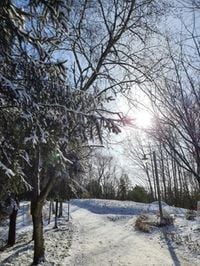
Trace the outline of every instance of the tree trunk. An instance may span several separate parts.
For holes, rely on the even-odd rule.
[[[8,240],[7,243],[8,246],[13,246],[15,244],[16,238],[16,222],[18,210],[17,208],[13,207],[13,209],[12,213],[9,218],[10,219],[9,226]]]
[[[40,181],[41,177],[40,174],[41,160],[40,147],[38,144],[38,148],[36,151],[35,171],[33,177],[33,186],[32,195],[31,206],[31,210],[33,225],[33,230],[34,250],[33,265],[37,265],[40,263],[45,261],[45,249],[43,231],[43,222],[42,211],[44,203],[49,193],[52,188],[54,180],[53,178],[55,173],[55,170],[53,166],[50,168],[49,166],[49,179],[44,188],[41,191]]]
[[[155,171],[153,162],[152,153],[151,149],[150,148],[150,153],[151,167],[153,180],[154,190],[154,198],[157,199],[157,188],[156,184]]]
[[[70,211],[70,199],[68,199],[68,216],[67,221],[69,221]]]
[[[146,162],[145,167],[145,169],[147,177],[149,184],[151,199],[152,202],[154,198],[153,188],[151,182],[149,172],[148,165]]]
[[[164,198],[166,202],[167,200],[167,195],[166,180],[165,166],[164,162],[163,149],[162,145],[160,145],[160,155],[161,159],[160,157],[160,162],[162,177],[164,192]]]
[[[170,162],[171,162],[169,158],[169,156],[167,156],[166,159],[166,173],[168,182],[167,187],[167,199],[168,199],[167,203],[169,204],[173,204],[173,199],[172,186],[171,179],[172,181],[170,166],[171,165]]]
[[[55,215],[55,220],[54,229],[57,228],[58,228],[57,222],[58,214],[58,200],[56,200],[56,204]]]
[[[52,205],[52,201],[50,201],[49,204],[49,214],[48,223],[49,225],[51,221],[51,217]]]
[[[62,217],[63,215],[63,202],[61,200],[59,203],[59,213],[58,217]]]
[[[40,201],[32,201],[31,204],[31,208],[33,224],[33,230],[34,248],[34,254],[33,265],[37,265],[40,263],[45,261],[45,250],[43,234],[43,224],[42,213],[43,203]]]
[[[52,207],[52,214],[55,214],[55,208],[54,201],[51,201]]]
[[[180,167],[178,164],[178,170],[177,168],[178,172],[179,186],[179,206],[182,206],[183,190],[182,177],[182,172]]]

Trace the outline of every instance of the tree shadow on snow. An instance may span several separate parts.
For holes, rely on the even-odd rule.
[[[143,214],[148,212],[149,214],[149,210],[147,209],[141,208],[140,206],[136,207],[138,206],[124,206],[126,207],[118,206],[111,206],[104,204],[100,205],[95,203],[97,202],[90,200],[73,200],[70,205],[74,205],[80,208],[86,209],[96,214],[100,214],[104,215],[104,214],[123,215],[138,215],[142,213]],[[71,212],[73,212],[72,209]]]
[[[18,250],[23,247],[26,246],[32,242],[32,240],[27,241],[29,242],[24,243],[24,242],[21,244],[17,245],[13,247],[12,246],[12,250]]]
[[[2,261],[1,262],[0,266],[1,265],[5,265],[7,263],[13,263],[11,262],[22,253],[25,251],[29,250],[27,249],[31,249],[33,248],[28,245],[30,242],[30,241],[27,243],[25,243],[16,247],[15,246],[16,251]]]
[[[164,230],[162,230],[163,236],[168,248],[170,254],[175,266],[181,266],[181,264],[177,256],[173,246],[172,245],[171,240],[170,242],[170,238],[169,240],[166,234],[166,231]]]

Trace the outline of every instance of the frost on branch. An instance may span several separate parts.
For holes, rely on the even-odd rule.
[[[13,171],[0,161],[0,168],[4,171],[5,175],[9,178],[11,178],[15,176],[15,173]]]

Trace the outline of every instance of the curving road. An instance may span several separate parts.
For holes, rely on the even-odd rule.
[[[137,266],[150,265],[161,266],[173,266],[171,265],[180,266],[178,265],[184,266],[199,265],[184,258],[179,254],[164,240],[160,240],[161,233],[145,234],[134,230],[134,220],[133,216],[121,216],[117,214],[108,215],[108,210],[104,213],[102,209],[98,211],[98,207],[90,209],[87,204],[79,206],[72,204],[71,210],[71,214],[75,228],[74,236],[69,256],[63,265],[86,266],[131,266],[129,265]]]

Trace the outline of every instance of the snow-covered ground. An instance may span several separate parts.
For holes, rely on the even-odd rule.
[[[72,200],[70,208],[72,214],[68,223],[65,216],[59,220],[59,229],[53,229],[53,221],[49,226],[45,221],[45,232],[46,254],[47,261],[42,265],[85,266],[128,266],[133,265],[137,266],[150,265],[166,266],[169,265],[182,266],[200,265],[200,221],[186,221],[185,216],[186,210],[162,205],[164,210],[175,216],[174,226],[162,228],[153,228],[151,233],[143,233],[135,230],[134,225],[136,218],[141,214],[145,213],[155,218],[158,211],[158,204],[146,204],[124,201],[118,201],[90,199],[86,200]],[[32,261],[33,251],[32,252],[33,244],[31,241],[31,227],[29,222],[29,215],[25,212],[27,216],[19,215],[17,237],[17,245],[0,253],[0,265],[30,265]],[[2,229],[0,232],[2,237]]]

